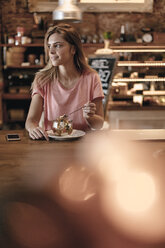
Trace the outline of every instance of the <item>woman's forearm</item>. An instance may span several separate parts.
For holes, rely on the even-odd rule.
[[[28,131],[35,128],[39,126],[39,122],[37,120],[27,119],[25,125],[26,130]]]
[[[104,121],[103,117],[95,114],[95,115],[92,116],[87,118],[86,119],[87,122],[90,127],[90,128],[97,129],[101,129],[103,125]]]

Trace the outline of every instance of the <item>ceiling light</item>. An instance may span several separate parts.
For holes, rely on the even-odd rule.
[[[71,0],[59,0],[58,3],[59,4],[57,8],[53,11],[53,20],[64,20],[69,21],[78,22],[82,20],[82,13],[81,11],[76,4],[73,4],[77,1]]]

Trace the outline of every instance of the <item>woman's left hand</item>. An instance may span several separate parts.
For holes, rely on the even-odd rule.
[[[92,102],[89,102],[85,104],[83,108],[83,116],[87,119],[90,117],[94,116],[96,112],[96,104]]]

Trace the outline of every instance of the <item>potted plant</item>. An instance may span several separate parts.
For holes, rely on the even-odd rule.
[[[104,43],[104,49],[108,49],[110,44],[110,40],[112,40],[112,37],[113,35],[111,31],[106,31],[103,33]]]

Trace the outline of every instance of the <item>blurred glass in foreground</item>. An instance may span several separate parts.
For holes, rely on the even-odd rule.
[[[129,135],[129,132],[107,131],[109,132],[91,136],[89,140],[85,142],[83,148],[85,152],[89,167],[101,178],[100,199],[100,203],[103,215],[121,234],[132,240],[135,240],[139,242],[151,244],[157,242],[165,242],[165,221],[164,212],[165,202],[164,177],[162,177],[162,172],[165,172],[165,169],[162,165],[161,161],[155,160],[151,145],[147,142],[135,141],[135,137]],[[91,150],[85,147],[87,143],[90,144]]]

